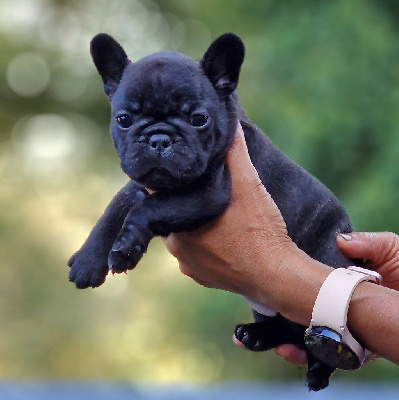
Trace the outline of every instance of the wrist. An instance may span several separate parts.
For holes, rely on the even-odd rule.
[[[307,326],[310,320],[313,307],[315,301],[318,293],[324,281],[333,269],[313,259],[297,247],[292,241],[280,245],[272,251],[269,249],[263,253],[273,255],[257,261],[258,265],[264,266],[256,280],[253,284],[254,288],[251,291],[251,299],[268,306],[276,310],[285,317],[294,322]]]
[[[293,253],[293,257],[285,260],[286,267],[285,282],[281,280],[280,299],[281,304],[279,312],[284,316],[294,322],[307,326],[311,318],[313,307],[321,287],[324,282],[333,269],[313,259],[301,250],[296,247],[297,251]]]

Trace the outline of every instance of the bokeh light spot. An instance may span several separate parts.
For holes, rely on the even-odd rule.
[[[7,81],[12,90],[19,95],[23,97],[34,97],[45,91],[50,81],[51,73],[48,65],[44,58],[34,53],[22,53],[12,59],[9,64],[7,70]]]
[[[44,114],[31,117],[21,121],[14,127],[13,134],[13,144],[24,168],[24,173],[28,175],[52,176],[55,180],[66,174],[72,167],[75,161],[74,150],[77,146],[77,133],[72,123],[67,119],[58,115],[48,114]]]

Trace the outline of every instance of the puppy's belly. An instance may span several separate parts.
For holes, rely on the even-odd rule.
[[[271,308],[265,305],[258,302],[252,300],[246,297],[244,297],[244,299],[251,308],[261,314],[268,317],[275,317],[277,314],[277,312]]]

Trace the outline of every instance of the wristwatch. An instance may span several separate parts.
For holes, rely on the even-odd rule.
[[[321,361],[332,367],[346,370],[350,370],[360,368],[363,363],[370,358],[374,354],[367,350],[351,335],[346,324],[349,305],[353,292],[358,284],[363,281],[369,281],[379,284],[383,283],[381,275],[373,271],[358,267],[351,266],[347,268],[338,268],[332,271],[322,285],[315,302],[309,327],[305,330],[305,345],[309,352]]]

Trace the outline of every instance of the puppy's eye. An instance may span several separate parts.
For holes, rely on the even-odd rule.
[[[209,118],[207,115],[199,114],[192,114],[190,118],[190,124],[195,127],[203,127],[206,125],[207,125]]]
[[[118,124],[121,128],[126,129],[130,127],[131,126],[133,122],[131,117],[130,116],[126,114],[123,114],[119,116],[118,115],[116,119]]]

